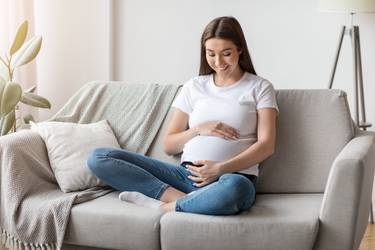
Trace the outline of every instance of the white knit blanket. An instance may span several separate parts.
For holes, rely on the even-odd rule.
[[[71,207],[75,204],[91,200],[113,191],[108,188],[94,188],[78,192],[64,193],[59,189],[50,166],[46,149],[44,142],[38,134],[29,130],[24,130],[13,134],[0,137],[0,219],[1,241],[7,248],[19,250],[28,249],[61,249],[66,229],[68,223]],[[82,87],[51,120],[82,123],[89,123],[105,119],[109,122],[122,148],[145,154],[158,131],[180,85],[137,84],[126,84],[118,82],[91,82]]]

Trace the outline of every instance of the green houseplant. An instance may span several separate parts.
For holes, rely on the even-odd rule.
[[[24,21],[20,26],[13,41],[13,43],[9,50],[9,54],[4,57],[4,58],[0,56],[0,136],[7,134],[10,130],[16,131],[16,120],[15,113],[18,106],[19,102],[32,106],[42,108],[50,108],[51,106],[48,100],[40,96],[33,93],[37,87],[33,87],[28,90],[23,91],[20,84],[13,81],[13,78],[15,69],[32,61],[39,53],[42,43],[42,36],[34,36],[25,42],[28,30],[28,22]],[[23,123],[31,118],[30,114],[27,119],[26,117],[21,117]]]

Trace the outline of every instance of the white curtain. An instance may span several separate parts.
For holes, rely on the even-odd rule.
[[[16,69],[14,80],[22,85],[23,91],[37,84],[37,94],[49,100],[51,104],[51,109],[40,109],[24,105],[20,105],[18,116],[31,113],[38,122],[49,118],[60,109],[73,94],[86,82],[96,80],[109,80],[112,62],[111,55],[111,17],[110,13],[112,0],[0,0],[0,53],[2,57],[7,53],[19,25],[25,20],[29,20],[29,31],[27,39],[39,34],[43,39],[41,49],[37,57],[30,63]]]
[[[27,39],[31,38],[34,34],[34,0],[0,0],[0,54],[3,58],[7,54],[17,30],[17,29],[22,22],[26,20],[29,22],[29,29]],[[35,61],[16,69],[14,76],[14,81],[21,84],[23,91],[37,84],[37,60],[33,60]],[[31,114],[37,119],[38,114],[36,109],[26,105],[20,104],[16,116]]]

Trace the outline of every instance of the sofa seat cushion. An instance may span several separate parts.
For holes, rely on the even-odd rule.
[[[182,250],[201,249],[210,250],[228,249],[235,250],[239,249],[244,250],[274,249],[277,250],[296,250],[312,249],[318,231],[320,206],[322,201],[323,194],[267,194],[263,195],[258,195],[255,205],[248,211],[235,216],[211,216],[186,213],[168,213],[163,216],[160,223],[161,227],[161,246],[163,250],[173,250],[177,249]]]
[[[64,243],[75,245],[90,246],[101,248],[133,250],[131,249],[160,249],[160,238],[159,223],[162,212],[156,210],[140,207],[130,203],[118,200],[118,196],[119,192],[113,192],[101,197],[72,207],[70,218],[65,237]]]

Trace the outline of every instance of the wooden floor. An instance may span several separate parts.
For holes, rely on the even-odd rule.
[[[375,250],[375,224],[368,224],[368,226],[365,234],[361,244],[359,250]]]

